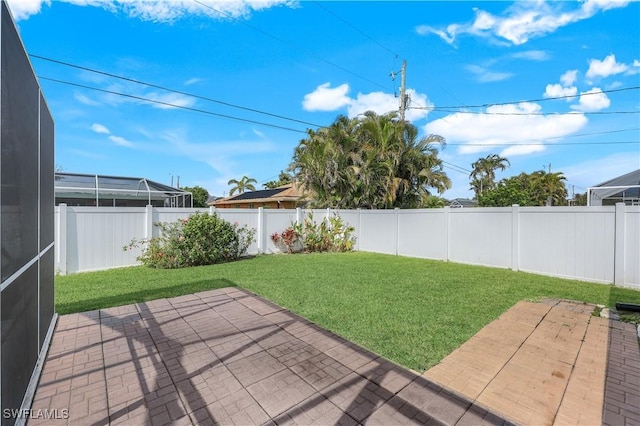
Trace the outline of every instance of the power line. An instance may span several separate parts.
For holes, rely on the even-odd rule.
[[[442,166],[448,169],[452,170],[465,175],[466,176],[468,176],[468,173],[455,168],[447,165],[444,165]]]
[[[607,93],[613,93],[640,89],[640,86],[633,86],[629,87],[607,90],[603,90],[596,92],[589,92],[578,95],[572,95],[553,97],[533,99],[498,103],[490,103],[479,105],[453,106],[449,106],[437,107],[440,109],[447,109],[468,108],[485,108],[493,106],[499,106],[512,105],[521,103],[538,102],[563,99],[576,98],[583,96],[597,95]],[[432,109],[434,108],[425,107],[421,108],[415,107],[415,109]]]
[[[272,113],[219,100],[162,86],[155,84],[139,80],[118,75],[103,71],[58,60],[34,54],[29,54],[31,57],[90,72],[118,79],[159,89],[174,93],[183,95],[235,108],[252,112],[286,120],[316,127],[322,127],[321,125],[300,120]]]
[[[603,141],[601,142],[561,142],[547,143],[541,142],[519,143],[489,143],[485,144],[481,143],[447,143],[447,145],[456,146],[483,146],[487,147],[502,146],[538,146],[536,145],[545,146],[570,145],[605,145],[628,144],[639,144],[640,146],[640,141]]]
[[[286,45],[293,48],[311,53],[315,58],[334,67],[370,83],[387,91],[388,88],[374,81],[354,72],[347,69],[337,64],[315,54],[306,49],[305,49],[298,45],[293,44],[263,30],[244,21],[238,19],[229,14],[217,9],[198,0],[193,0],[202,6],[212,10],[219,14],[224,16],[250,28],[255,31]]]
[[[584,133],[580,133],[571,135],[544,138],[544,140],[564,139],[569,138],[589,136],[627,132],[640,130],[640,128],[629,128],[625,129],[620,129],[605,131]],[[530,145],[563,145],[568,144],[579,145],[580,143],[559,143],[545,144],[540,141],[540,139],[528,139],[521,142],[534,142]],[[447,145],[458,146],[468,145],[471,146],[504,146],[504,144],[479,144],[457,143],[447,143]],[[526,145],[522,143],[509,143],[505,146],[520,145]],[[583,144],[602,144],[602,142],[596,142],[598,143],[581,143]],[[622,142],[625,143],[640,143],[636,141],[637,142]],[[609,142],[610,145],[613,142]]]
[[[355,26],[338,15],[317,1],[313,1],[316,5],[323,9],[328,13],[334,16],[334,17],[353,29],[376,44],[383,49],[394,55],[398,57],[399,55],[391,49],[385,46],[369,35]]]
[[[94,87],[66,81],[51,78],[42,76],[38,76],[39,79],[91,90],[93,90],[129,98],[162,105],[205,114],[228,119],[238,121],[270,127],[300,133],[307,134],[307,132],[300,130],[282,126],[256,121],[228,115],[216,113],[196,108],[188,107],[142,97]]]
[[[456,171],[461,171],[465,173],[471,173],[471,170],[469,170],[461,166],[442,160],[442,162],[452,167],[444,166],[450,168],[454,167],[458,169],[460,169]]]
[[[629,128],[627,129],[620,129],[604,131],[597,132],[581,133],[570,135],[553,137],[545,138],[545,140],[555,139],[559,139],[588,136],[593,136],[607,134],[627,132],[632,131],[636,131],[640,130],[640,128]],[[525,142],[532,141],[537,141],[538,139],[532,139],[528,140],[523,141]]]
[[[410,107],[410,109],[429,109],[432,111],[446,113],[482,115],[516,116],[542,116],[565,115],[606,115],[629,114],[640,114],[640,111],[594,111],[592,112],[572,111],[561,113],[537,113],[533,112],[529,113],[523,112],[520,113],[516,112],[493,112],[471,111],[463,111],[440,108],[435,107],[431,109],[427,107],[424,108]]]

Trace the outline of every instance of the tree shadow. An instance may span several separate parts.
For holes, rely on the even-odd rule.
[[[237,287],[237,284],[225,278],[202,280],[185,283],[175,286],[168,286],[109,296],[103,296],[66,303],[56,303],[56,312],[59,314],[65,314],[95,310],[150,301],[158,299],[169,298],[228,287]]]

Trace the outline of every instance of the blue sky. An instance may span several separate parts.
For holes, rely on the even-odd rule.
[[[261,184],[274,178],[290,164],[292,153],[307,129],[330,124],[340,114],[355,116],[369,109],[381,113],[398,108],[399,75],[393,82],[389,72],[399,72],[403,59],[407,61],[407,86],[412,101],[407,116],[423,133],[443,135],[449,144],[440,153],[454,186],[443,196],[450,198],[470,196],[468,174],[472,162],[493,152],[507,157],[512,165],[497,178],[548,168],[563,172],[576,192],[640,167],[640,2],[613,1],[559,2],[410,2],[178,1],[127,2],[92,0],[55,1],[9,0],[9,4],[27,50],[31,58],[56,124],[56,164],[68,172],[144,177],[168,184],[180,177],[180,186],[204,186],[213,196],[228,193],[227,180],[248,175]],[[129,79],[121,79],[90,71],[95,70]]]

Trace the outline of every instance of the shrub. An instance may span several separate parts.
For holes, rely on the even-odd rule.
[[[355,227],[345,225],[341,217],[334,213],[334,215],[328,219],[323,219],[320,223],[316,223],[313,218],[313,214],[309,213],[304,219],[303,224],[293,224],[282,232],[281,234],[275,233],[271,236],[272,241],[279,247],[284,247],[288,253],[293,253],[302,250],[306,252],[322,252],[326,251],[337,252],[343,252],[352,250],[355,240],[353,234]]]
[[[137,258],[143,265],[165,269],[212,264],[236,260],[245,255],[249,246],[254,240],[255,230],[237,224],[233,224],[220,218],[215,214],[211,215],[198,212],[186,219],[181,219],[176,222],[168,223],[162,222],[154,224],[161,229],[161,236],[141,241],[135,240],[124,250],[140,246],[144,246],[142,254]]]
[[[271,239],[278,247],[286,249],[287,253],[292,253],[300,251],[302,248],[302,237],[299,231],[298,226],[293,225],[285,229],[281,234],[275,233],[271,235]]]

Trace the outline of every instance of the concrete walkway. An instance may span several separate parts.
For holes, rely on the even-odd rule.
[[[424,377],[517,424],[538,425],[640,425],[640,352],[635,326],[592,316],[593,305],[554,300],[548,300],[543,303],[520,302],[496,320],[488,325],[440,363],[425,373]]]
[[[253,424],[329,424],[352,425],[430,424],[463,425],[504,424],[504,420],[423,377],[396,365],[246,291],[228,288],[185,296],[60,317],[32,406],[32,413],[45,416],[30,419],[29,424],[126,425]],[[45,410],[56,413],[56,419],[47,418]]]

